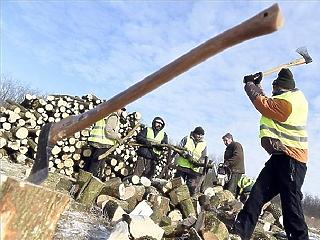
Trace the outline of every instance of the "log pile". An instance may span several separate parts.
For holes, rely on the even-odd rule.
[[[240,238],[229,233],[235,217],[243,206],[242,203],[235,199],[229,191],[223,189],[219,186],[212,187],[210,196],[200,193],[191,197],[188,188],[180,177],[167,180],[155,178],[151,180],[151,185],[145,186],[140,182],[133,184],[130,182],[122,182],[120,178],[115,178],[105,183],[91,176],[84,178],[79,176],[79,182],[81,182],[82,186],[87,185],[77,196],[78,201],[88,207],[97,206],[101,209],[101,213],[114,227],[108,239],[110,240],[121,239],[196,239],[200,240],[219,239],[238,239]],[[279,223],[279,216],[277,216],[271,211],[264,210],[263,214],[260,217],[252,239],[273,239],[279,232],[283,231],[283,227]],[[95,184],[95,192],[90,185],[91,181]],[[87,183],[83,183],[83,179],[87,179]],[[84,171],[82,174],[88,175]]]
[[[12,161],[27,164],[32,164],[36,154],[40,130],[43,125],[49,122],[57,122],[70,115],[79,114],[91,109],[104,101],[90,94],[81,97],[65,95],[50,95],[46,97],[39,97],[27,94],[22,102],[18,103],[8,100],[6,105],[1,107],[0,116],[0,157],[5,157]],[[123,178],[131,174],[137,160],[136,150],[139,147],[129,144],[135,141],[135,135],[145,127],[141,122],[141,114],[137,112],[123,114],[120,125],[119,134],[123,138],[129,135],[124,144],[112,149],[107,159],[104,174],[104,180],[116,177]],[[91,152],[91,148],[88,144],[88,139],[91,127],[81,131],[66,139],[57,142],[53,148],[49,164],[49,172],[57,172],[69,176],[75,177],[76,173],[84,167],[86,161],[90,161]],[[168,172],[165,168],[172,159],[170,159],[171,153],[169,149],[164,148],[157,164],[155,176],[160,176],[168,178],[172,177],[172,172]],[[163,176],[165,172],[167,176]]]

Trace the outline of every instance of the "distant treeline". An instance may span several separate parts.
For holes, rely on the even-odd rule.
[[[320,219],[320,198],[316,196],[313,196],[309,194],[305,194],[304,197],[302,204],[303,204],[304,214],[310,217],[314,217],[315,218]]]
[[[45,94],[41,94],[39,90],[33,89],[27,86],[25,85],[27,84],[22,83],[18,80],[8,75],[2,74],[1,73],[0,84],[0,106],[6,104],[6,99],[11,100],[19,103],[23,101],[26,94],[33,94],[39,96],[41,96]]]

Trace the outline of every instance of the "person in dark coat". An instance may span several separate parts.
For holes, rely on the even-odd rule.
[[[233,195],[236,195],[237,187],[237,185],[241,177],[245,172],[244,161],[244,154],[242,145],[240,143],[233,140],[233,137],[229,132],[222,137],[223,141],[226,146],[225,152],[224,155],[224,165],[230,169],[231,175],[229,178],[230,180],[225,184],[224,189],[226,189],[233,193]]]
[[[164,131],[165,121],[160,117],[155,117],[152,122],[152,127],[148,127],[139,132],[136,138],[136,142],[144,145],[139,148],[137,152],[138,157],[136,165],[133,174],[139,176],[139,177],[144,176],[150,178],[154,175],[155,166],[159,156],[161,152],[161,148],[151,145],[156,144],[168,144],[168,139],[167,135]]]

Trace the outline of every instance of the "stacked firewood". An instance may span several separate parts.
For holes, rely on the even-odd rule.
[[[0,157],[5,157],[15,162],[28,164],[32,164],[37,151],[38,139],[41,127],[48,122],[57,122],[71,115],[80,114],[93,108],[104,101],[91,94],[85,95],[81,97],[65,95],[50,95],[46,97],[40,97],[27,94],[22,102],[18,103],[8,100],[6,105],[1,107],[0,116]],[[123,178],[131,174],[137,160],[136,150],[139,146],[131,144],[135,142],[135,137],[145,126],[140,123],[142,115],[138,112],[126,113],[122,114],[119,132],[122,138],[126,138],[125,143],[112,149],[113,151],[108,154],[104,175],[105,180],[115,177]],[[88,144],[88,138],[90,133],[91,127],[79,131],[69,138],[58,141],[52,150],[49,165],[49,172],[58,172],[70,176],[74,176],[74,174],[84,167],[86,161],[90,161],[91,153],[91,148]],[[164,149],[158,161],[156,169],[156,176],[163,174],[163,169],[168,163],[169,150]]]

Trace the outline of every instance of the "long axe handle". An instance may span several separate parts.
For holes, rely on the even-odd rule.
[[[53,145],[58,141],[70,136],[79,131],[89,126],[113,112],[123,107],[148,93],[202,62],[220,52],[228,48],[247,40],[277,31],[283,24],[283,18],[280,10],[278,4],[275,4],[264,10],[253,17],[230,29],[212,38],[188,52],[132,86],[91,110],[76,116],[70,116],[56,123],[52,124],[50,131],[48,142]]]
[[[300,65],[305,64],[306,64],[306,62],[304,58],[302,57],[303,58],[299,58],[292,61],[288,63],[279,65],[268,70],[262,73],[263,77],[267,76],[273,73],[278,72],[283,68],[287,68]]]

